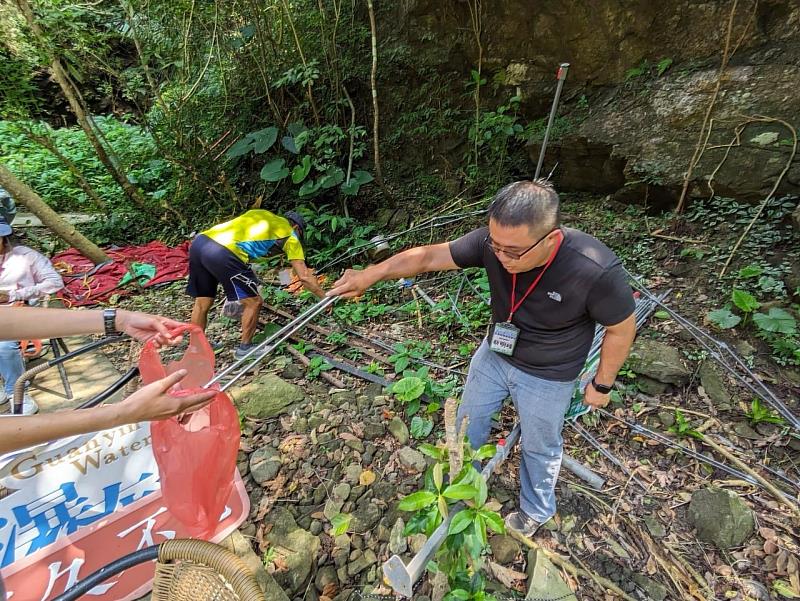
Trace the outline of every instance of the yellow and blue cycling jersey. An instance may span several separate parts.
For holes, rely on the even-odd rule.
[[[246,264],[276,251],[276,247],[283,250],[289,260],[304,260],[304,252],[300,241],[290,222],[285,218],[262,209],[253,209],[229,221],[210,228],[202,233],[230,251]]]

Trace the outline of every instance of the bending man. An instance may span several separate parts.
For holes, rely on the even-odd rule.
[[[523,181],[504,186],[496,195],[488,210],[489,224],[451,242],[409,249],[362,271],[347,270],[328,294],[348,297],[362,294],[368,287],[381,280],[413,276],[424,272],[474,267],[485,267],[489,278],[492,308],[492,327],[471,362],[458,415],[458,424],[465,415],[469,418],[468,438],[475,449],[487,441],[493,417],[509,395],[514,403],[522,430],[519,509],[505,517],[506,526],[529,537],[556,512],[555,486],[563,452],[562,428],[564,417],[590,349],[596,322],[606,326],[597,375],[584,394],[586,403],[598,408],[608,404],[611,387],[635,337],[634,300],[619,259],[605,245],[584,232],[560,226],[559,197],[546,181]]]
[[[217,292],[218,284],[222,286],[228,301],[239,301],[243,306],[241,343],[234,353],[237,359],[246,355],[252,348],[252,339],[257,327],[258,315],[263,302],[258,291],[258,281],[249,264],[252,260],[273,254],[284,253],[304,287],[321,298],[324,294],[313,273],[306,265],[301,241],[305,227],[305,222],[301,215],[291,210],[282,217],[265,210],[258,209],[248,211],[240,216],[204,231],[195,238],[189,251],[189,277],[187,293],[195,299],[191,320],[193,324],[205,329],[207,322],[207,316]]]

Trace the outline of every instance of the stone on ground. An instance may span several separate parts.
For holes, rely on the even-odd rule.
[[[298,527],[290,512],[284,507],[275,507],[265,518],[266,523],[273,525],[266,537],[269,543],[281,557],[288,568],[286,571],[276,571],[273,575],[280,586],[292,596],[296,595],[304,588],[315,562],[320,546],[319,538],[309,532]]]
[[[303,399],[305,395],[300,387],[290,383],[273,374],[266,374],[257,378],[245,386],[234,389],[231,395],[246,416],[260,419],[264,419],[276,416],[282,413],[284,408]]]
[[[688,510],[688,516],[691,523],[696,529],[698,538],[703,541],[712,542],[720,549],[727,549],[741,545],[752,535],[755,525],[752,511],[733,491],[713,487],[696,490],[692,495]]]
[[[561,576],[559,569],[550,562],[541,549],[532,549],[528,554],[528,591],[525,599],[562,599],[566,601],[574,601],[575,597],[567,584]]]
[[[691,376],[691,371],[684,363],[684,359],[676,348],[655,340],[640,338],[634,344],[628,362],[632,370],[638,374],[643,375],[659,382],[676,385],[682,385],[687,384]]]

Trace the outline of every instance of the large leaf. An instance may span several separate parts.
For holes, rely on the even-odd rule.
[[[352,516],[349,514],[340,513],[335,515],[331,518],[332,530],[331,535],[335,537],[345,533],[349,526]]]
[[[433,481],[435,486],[437,490],[441,489],[443,482],[443,464],[437,462],[434,466],[432,471]]]
[[[458,534],[468,528],[473,522],[474,515],[472,510],[467,509],[463,509],[454,516],[450,524],[448,531],[448,535]]]
[[[418,416],[413,416],[410,426],[410,432],[412,437],[419,439],[427,437],[431,432],[433,428],[433,423],[431,419]]]
[[[478,491],[476,488],[468,484],[452,484],[445,488],[442,495],[449,499],[464,500],[474,498]]]
[[[346,195],[354,196],[358,194],[361,185],[371,182],[374,178],[368,171],[358,170],[351,174],[349,182],[342,183],[341,188],[342,193]]]
[[[305,155],[302,159],[300,163],[295,166],[292,171],[292,182],[295,184],[299,184],[306,178],[310,171],[311,167],[311,156]]]
[[[320,179],[320,187],[323,189],[328,189],[338,185],[344,180],[345,175],[343,170],[338,167],[330,167]]]
[[[729,329],[734,327],[741,322],[741,317],[736,315],[726,308],[721,308],[708,313],[707,317],[710,320],[722,329]]]
[[[448,505],[446,499],[442,496],[437,496],[437,507],[440,514],[445,517],[449,514]]]
[[[297,193],[302,197],[311,195],[315,193],[319,190],[319,182],[310,179],[305,181]]]
[[[391,391],[400,401],[407,402],[417,399],[425,392],[425,384],[423,380],[415,376],[411,376],[402,379],[392,385]]]
[[[291,136],[296,137],[303,132],[307,131],[306,127],[303,123],[297,122],[292,122],[287,126],[287,130]]]
[[[260,173],[261,179],[270,182],[276,182],[281,180],[288,176],[289,172],[288,168],[284,167],[285,161],[284,159],[276,159],[266,164],[262,169]]]
[[[278,129],[275,127],[268,127],[248,135],[252,137],[254,144],[253,148],[255,153],[260,154],[264,152],[273,146],[277,139],[278,133]]]
[[[475,452],[474,459],[478,460],[482,460],[494,456],[496,452],[496,444],[484,444]]]
[[[746,313],[750,313],[761,306],[760,304],[754,296],[747,292],[739,289],[734,289],[732,292],[732,301],[740,310]]]
[[[480,507],[484,505],[487,499],[488,495],[488,489],[487,485],[486,480],[483,475],[479,475],[476,480],[477,488],[477,494],[475,498],[476,505]]]
[[[739,277],[744,278],[749,278],[757,276],[762,274],[763,270],[760,266],[754,265],[749,265],[740,269],[738,273]]]
[[[431,444],[427,443],[423,443],[417,448],[423,454],[438,460],[442,458],[444,454],[444,450]]]
[[[754,314],[753,319],[759,329],[764,331],[789,335],[795,334],[797,330],[796,320],[786,311],[780,308],[772,307],[767,314],[761,313]]]
[[[348,196],[355,196],[359,193],[360,185],[356,179],[352,179],[348,182],[342,183],[340,189],[342,193]]]
[[[253,145],[252,139],[248,136],[246,136],[239,140],[226,151],[225,155],[229,158],[235,158],[248,153],[252,149]]]
[[[398,508],[403,511],[416,511],[432,504],[436,501],[438,495],[430,491],[419,491],[402,499],[398,504]]]
[[[481,515],[484,519],[488,527],[493,531],[498,534],[505,534],[505,526],[503,520],[499,514],[493,511],[485,511],[481,511]]]
[[[290,136],[283,136],[281,142],[282,146],[289,152],[293,154],[299,154],[299,151],[296,146],[294,137]]]
[[[442,601],[467,601],[470,599],[471,595],[467,590],[463,589],[453,589],[444,597]]]
[[[369,172],[361,170],[357,170],[351,174],[351,181],[354,179],[362,185],[373,181],[373,176]]]

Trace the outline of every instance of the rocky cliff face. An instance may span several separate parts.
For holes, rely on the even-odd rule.
[[[553,179],[564,189],[614,193],[622,200],[647,198],[650,203],[672,203],[677,198],[715,87],[733,1],[704,2],[685,0],[595,0],[588,2],[564,2],[560,0],[498,0],[481,3],[482,72],[491,84],[486,87],[486,104],[518,93],[522,98],[521,109],[528,120],[547,114],[555,85],[554,72],[560,62],[572,63],[560,113],[567,117],[567,131],[549,150],[547,163],[560,162]],[[713,189],[717,194],[755,200],[765,196],[790,158],[793,137],[790,129],[778,121],[752,120],[755,115],[797,124],[800,106],[800,4],[795,0],[738,0],[733,19],[732,44],[735,48],[712,114],[713,128],[689,190],[693,197],[711,194],[708,180],[713,172]],[[443,77],[462,83],[477,63],[478,50],[470,13],[476,0],[406,0],[395,7],[390,29],[429,61]],[[783,179],[777,193],[800,193],[800,162],[795,163]],[[538,144],[528,147],[534,163],[538,152]]]

